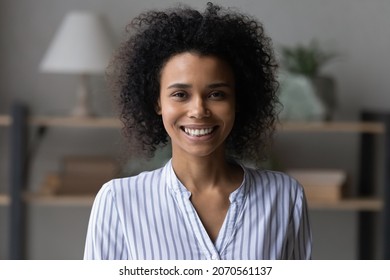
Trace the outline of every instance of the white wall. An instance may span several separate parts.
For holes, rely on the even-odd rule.
[[[328,66],[325,71],[336,76],[340,103],[337,113],[337,119],[355,120],[363,108],[390,110],[390,105],[388,72],[390,43],[390,2],[386,0],[275,0],[216,1],[227,6],[232,6],[259,18],[274,41],[275,46],[286,44],[306,43],[315,37],[323,43],[325,48],[340,51],[342,58]],[[13,100],[21,100],[29,104],[32,114],[43,115],[66,115],[74,103],[74,95],[77,79],[73,76],[39,73],[38,66],[61,20],[68,11],[79,9],[88,9],[104,13],[111,24],[115,37],[119,38],[129,20],[145,9],[165,7],[178,1],[145,0],[141,1],[127,0],[17,0],[5,0],[0,2],[0,114],[8,114]],[[32,206],[30,210],[28,259],[52,259],[81,258],[89,209],[48,208]],[[117,133],[109,130],[102,132],[52,129],[42,143],[34,162],[30,189],[37,189],[46,173],[58,167],[59,159],[62,155],[80,153],[88,154],[97,152],[118,154],[121,146]],[[314,248],[314,258],[356,259],[356,213],[312,212],[313,228],[316,240],[322,241]],[[112,115],[112,107],[109,95],[106,91],[104,81],[101,77],[94,77],[94,108],[101,115]],[[8,187],[7,142],[6,129],[0,128],[0,135],[0,192],[6,192]],[[338,146],[333,145],[335,155],[343,151],[343,161],[352,173],[356,172],[356,139],[351,139]],[[7,258],[7,210],[0,207],[0,258]],[[197,8],[202,8],[207,1],[187,1],[183,2]],[[316,164],[322,165],[321,155],[315,158]],[[73,143],[66,141],[68,137],[75,139]]]

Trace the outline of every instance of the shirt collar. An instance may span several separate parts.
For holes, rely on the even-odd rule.
[[[174,192],[178,194],[179,193],[186,196],[190,197],[191,193],[180,181],[176,175],[173,169],[172,162],[171,158],[166,164],[164,168],[166,178],[166,182],[169,189]],[[244,200],[249,189],[248,185],[249,179],[250,179],[248,175],[247,169],[242,163],[238,163],[244,172],[243,180],[240,186],[234,191],[230,194],[229,199],[231,203],[235,202],[241,204]]]

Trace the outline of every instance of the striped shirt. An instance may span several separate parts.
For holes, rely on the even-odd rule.
[[[151,260],[163,259],[220,260],[239,259],[243,260],[256,259],[311,259],[311,233],[303,189],[299,183],[284,173],[253,169],[242,166],[244,170],[244,179],[240,187],[230,194],[230,205],[216,241],[212,242],[190,200],[190,193],[178,179],[169,161],[164,167],[156,170],[142,173],[136,176],[112,180],[104,185],[97,195],[91,211],[86,240],[84,259],[126,259]]]

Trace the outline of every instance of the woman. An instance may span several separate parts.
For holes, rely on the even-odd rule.
[[[110,77],[119,93],[121,113],[125,132],[136,151],[144,151],[150,157],[159,146],[172,145],[172,159],[162,168],[131,177],[112,180],[104,185],[96,197],[91,214],[88,230],[84,258],[89,259],[311,259],[311,234],[303,189],[295,180],[282,173],[246,167],[242,162],[258,162],[265,157],[265,152],[274,128],[277,101],[276,92],[275,64],[270,39],[265,35],[261,24],[247,16],[209,3],[204,13],[181,7],[165,11],[152,11],[139,15],[130,25],[135,31],[121,46],[113,60]]]

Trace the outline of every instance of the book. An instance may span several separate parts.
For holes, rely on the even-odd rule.
[[[291,169],[286,171],[287,174],[294,178],[303,186],[307,200],[314,201],[338,201],[342,199],[344,195],[345,191],[345,184],[347,176],[345,171],[341,170],[333,169]]]
[[[67,156],[63,158],[59,175],[59,186],[55,194],[96,194],[102,186],[103,184],[119,175],[119,167],[116,161],[112,157],[98,156]]]

